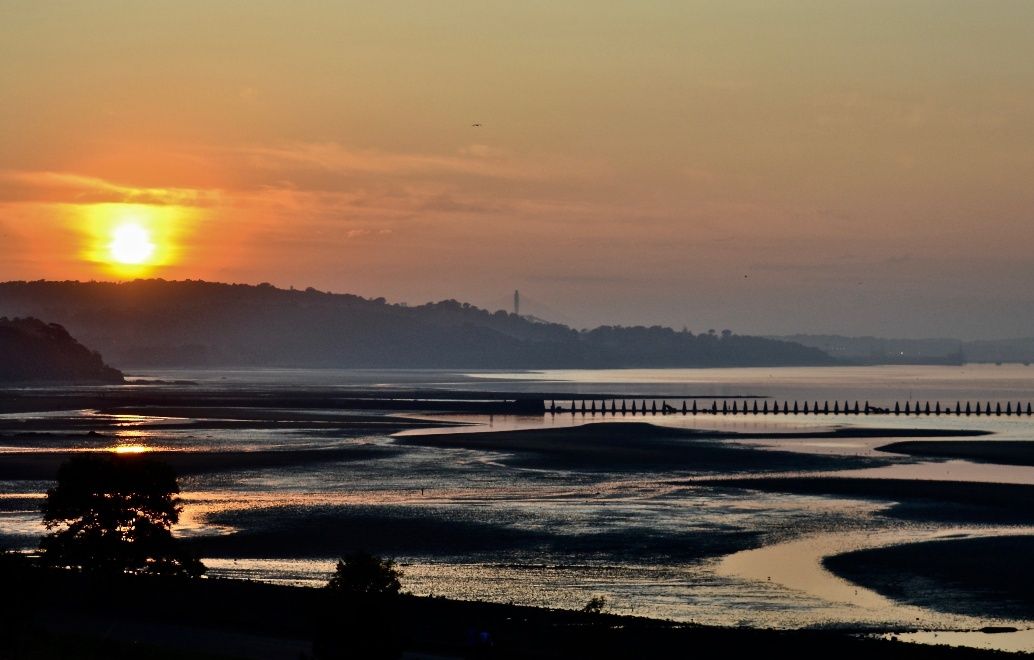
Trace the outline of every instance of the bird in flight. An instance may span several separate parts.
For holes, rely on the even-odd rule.
[[[472,128],[473,127],[477,128],[482,126],[482,124],[478,122],[476,122],[472,124]]]

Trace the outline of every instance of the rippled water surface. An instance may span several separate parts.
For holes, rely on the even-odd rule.
[[[185,510],[177,534],[212,542],[205,560],[212,574],[309,584],[324,582],[337,554],[364,546],[396,557],[404,567],[406,587],[416,593],[563,607],[581,607],[591,596],[604,595],[615,611],[718,624],[792,627],[836,623],[969,629],[1004,623],[1028,629],[1032,622],[946,614],[896,603],[826,572],[819,563],[826,554],[954,535],[1028,534],[1026,527],[997,524],[956,526],[882,516],[893,503],[855,498],[774,494],[710,486],[707,482],[739,472],[583,470],[525,465],[504,452],[397,444],[395,432],[357,431],[330,420],[341,410],[304,411],[308,424],[251,420],[244,410],[201,416],[74,410],[0,416],[0,423],[65,424],[63,432],[0,433],[0,453],[44,453],[62,449],[197,452],[317,452],[328,449],[384,451],[357,459],[299,460],[282,465],[197,472],[181,477]],[[158,372],[136,374],[141,380],[162,379],[164,389],[203,387],[240,391],[264,387],[413,388],[654,396],[754,396],[785,400],[867,400],[880,405],[895,401],[1034,401],[1034,367],[1008,366],[781,369],[569,371],[498,373],[286,371]],[[914,417],[834,415],[727,416],[715,415],[620,416],[566,413],[528,416],[413,415],[409,417],[450,423],[450,428],[403,430],[400,435],[567,427],[591,422],[638,421],[689,429],[782,434],[776,438],[720,441],[759,450],[881,461],[831,473],[862,477],[1034,484],[1034,468],[953,461],[921,461],[877,451],[877,447],[909,436],[911,429],[977,429],[994,432],[993,440],[1034,440],[1034,420],[1026,417]],[[37,511],[48,481],[0,480],[0,542],[29,549],[42,532]],[[896,438],[801,438],[810,431],[863,426],[896,429]]]

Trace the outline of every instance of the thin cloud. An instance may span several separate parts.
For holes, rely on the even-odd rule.
[[[8,171],[0,171],[0,203],[90,204],[109,203],[191,206],[210,206],[219,199],[219,191],[185,188],[143,188],[124,185],[97,177],[65,172],[45,171]]]
[[[301,142],[270,146],[250,146],[231,149],[231,154],[243,157],[250,166],[263,170],[288,171],[295,169],[311,169],[345,174],[371,174],[422,177],[457,175],[509,180],[552,180],[559,176],[572,179],[587,176],[598,176],[603,169],[600,164],[582,161],[572,162],[551,157],[536,158],[515,156],[502,150],[479,144],[468,145],[459,149],[453,154],[429,154],[388,152],[379,150],[350,148],[335,142]]]

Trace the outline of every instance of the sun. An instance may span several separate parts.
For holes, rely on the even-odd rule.
[[[81,258],[105,273],[120,279],[148,277],[157,270],[178,264],[183,254],[184,236],[193,231],[200,216],[196,210],[173,205],[104,203],[83,205],[70,218],[72,226],[83,237]]]
[[[112,229],[110,242],[108,248],[111,260],[116,263],[126,265],[139,265],[146,264],[154,255],[156,247],[150,231],[133,220],[127,220],[117,225]]]

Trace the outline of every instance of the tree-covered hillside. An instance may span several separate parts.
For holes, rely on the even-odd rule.
[[[796,365],[818,365],[833,362],[823,351],[788,342],[730,334],[698,334],[661,327],[602,327],[585,332],[500,311],[491,312],[453,300],[410,306],[345,294],[280,289],[265,284],[256,286],[187,281],[140,280],[126,283],[70,282],[12,282],[0,284],[0,314],[29,315],[55,320],[120,366],[257,366],[404,368],[577,368]]]

